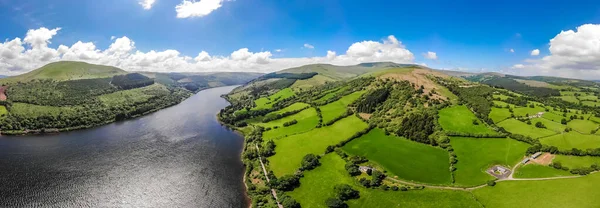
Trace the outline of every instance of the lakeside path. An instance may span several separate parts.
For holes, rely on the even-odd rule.
[[[264,173],[265,177],[268,183],[270,180],[268,176],[268,174],[265,167],[261,157],[259,153],[259,160],[261,164],[262,169]],[[283,207],[280,203],[278,199],[277,194],[275,189],[271,189],[272,194],[276,201],[279,208],[283,208]],[[259,146],[256,143],[255,146],[258,152],[260,152]]]

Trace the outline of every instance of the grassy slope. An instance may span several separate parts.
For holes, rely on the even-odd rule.
[[[332,153],[325,156],[320,160],[322,165],[313,170],[304,173],[304,177],[300,179],[301,186],[288,194],[297,200],[303,207],[326,207],[324,201],[328,198],[334,196],[333,187],[337,184],[348,184],[352,186],[360,192],[360,198],[355,200],[351,200],[347,202],[350,207],[452,207],[479,207],[477,203],[468,192],[427,189],[402,192],[400,191],[385,191],[378,189],[367,189],[359,185],[356,180],[349,176],[344,168],[345,162],[337,155]]]
[[[308,132],[287,137],[275,140],[276,146],[276,154],[269,158],[270,164],[270,169],[278,176],[294,173],[300,166],[302,158],[308,154],[323,154],[328,145],[334,145],[342,141],[347,139],[355,133],[364,129],[367,128],[367,124],[354,116],[350,116],[339,121],[330,126],[314,129]]]
[[[562,150],[569,150],[573,148],[577,148],[583,150],[590,148],[596,148],[600,147],[600,136],[596,135],[589,135],[581,134],[572,130],[571,132],[558,134],[553,136],[547,137],[540,139],[541,143],[557,147]]]
[[[51,63],[40,68],[21,75],[4,79],[0,82],[25,81],[35,79],[45,79],[64,80],[87,79],[111,77],[115,75],[126,74],[124,70],[114,67],[90,64],[82,62],[64,61]]]
[[[500,122],[510,117],[511,116],[511,112],[510,114],[509,109],[503,108],[497,108],[493,107],[492,109],[491,107],[491,113],[490,111],[489,118],[490,118],[496,123]]]
[[[447,184],[451,182],[449,167],[449,156],[447,151],[427,145],[411,141],[402,137],[386,136],[381,129],[374,129],[365,135],[350,142],[343,147],[345,151],[353,155],[359,155],[367,157],[371,161],[383,166],[388,171],[388,175],[393,177],[395,175],[403,179],[434,184]]]
[[[559,133],[564,131],[566,127],[566,126],[561,124],[557,122],[552,121],[544,118],[535,118],[530,120],[534,126],[537,122],[539,122],[543,123],[546,127],[546,129]]]
[[[600,202],[600,191],[597,191],[597,184],[600,184],[600,174],[593,174],[588,176],[578,178],[554,180],[532,181],[511,181],[501,182],[493,187],[487,187],[473,191],[474,194],[479,201],[487,207],[501,208],[528,207],[571,207],[586,208],[597,207]]]
[[[65,107],[45,106],[37,105],[22,103],[13,103],[12,107],[11,108],[11,113],[25,117],[36,117],[44,115],[58,116],[61,112],[67,113],[71,113],[77,110],[76,109],[75,107]]]
[[[347,106],[353,102],[357,99],[363,94],[366,92],[364,91],[358,91],[343,97],[336,101],[320,107],[322,113],[323,119],[323,123],[326,123],[344,114],[346,111]]]
[[[317,75],[309,79],[303,80],[298,80],[290,87],[293,88],[302,88],[302,89],[325,84],[327,82],[335,81],[334,79],[321,75]]]
[[[551,177],[568,176],[572,175],[567,171],[555,169],[555,168],[548,166],[533,164],[527,164],[527,165],[519,167],[514,174],[515,179],[516,178],[540,178]]]
[[[265,140],[277,138],[308,131],[316,127],[318,123],[318,118],[316,110],[313,108],[308,108],[296,114],[277,120],[266,123],[260,123],[256,125],[267,127],[272,127],[279,126],[279,128],[270,130],[263,133],[263,137]],[[298,123],[287,127],[283,127],[283,123],[296,119]]]
[[[8,112],[5,106],[0,106],[0,117],[1,117],[5,116]]]
[[[589,167],[593,164],[597,164],[600,165],[600,157],[582,156],[574,156],[560,155],[556,155],[554,159],[553,158],[553,162],[559,162],[564,166],[571,168],[580,168]]]
[[[586,120],[582,120],[576,119],[567,123],[567,126],[572,128],[574,130],[579,132],[583,134],[588,134],[593,130],[597,129],[599,125],[596,123],[592,121]]]
[[[294,91],[290,88],[285,88],[270,96],[268,98],[264,97],[255,100],[256,107],[252,109],[254,110],[263,109],[267,109],[270,108],[279,100],[291,97],[295,95]]]
[[[150,98],[157,96],[166,95],[170,93],[168,89],[164,85],[158,84],[154,84],[149,86],[127,90],[120,91],[109,94],[102,95],[97,98],[106,105],[110,106],[114,106],[126,103],[131,103],[142,102],[146,101]]]
[[[473,186],[482,184],[489,180],[494,178],[485,172],[486,169],[493,165],[502,165],[511,167],[522,159],[528,146],[527,144],[510,139],[478,139],[459,137],[451,137],[451,144],[457,156],[458,162],[455,166],[457,169],[454,174],[456,184],[467,186]]]
[[[535,123],[531,122],[533,123],[530,125],[515,119],[508,119],[506,120],[501,122],[497,124],[498,126],[502,127],[509,132],[517,134],[525,135],[526,136],[530,136],[533,138],[537,138],[544,137],[552,135],[557,134],[556,132],[546,129],[534,127]]]
[[[278,114],[282,114],[288,112],[299,110],[304,108],[310,105],[305,103],[299,102],[298,102],[289,106],[277,111],[273,112],[270,113],[266,115],[266,116]]]
[[[466,106],[462,105],[457,105],[455,106],[448,107],[439,111],[439,122],[443,129],[448,131],[470,133],[496,133],[490,129],[482,122],[478,120],[475,116]],[[474,125],[472,120],[477,120],[479,123],[479,125]]]

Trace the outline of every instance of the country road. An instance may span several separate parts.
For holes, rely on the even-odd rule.
[[[267,172],[264,164],[262,160],[262,158],[259,153],[259,160],[261,164],[265,177],[268,183],[270,180],[268,176],[268,172]],[[277,194],[275,189],[271,189],[272,194],[276,201],[279,208],[284,208],[280,203],[278,199]],[[255,143],[257,151],[260,152],[259,146],[256,144]]]

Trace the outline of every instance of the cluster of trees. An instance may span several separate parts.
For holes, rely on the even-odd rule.
[[[347,184],[339,184],[334,186],[334,189],[335,197],[333,197],[326,199],[325,203],[327,207],[332,208],[345,208],[349,206],[344,202],[353,199],[358,199],[360,196],[360,192],[354,189],[349,185]]]
[[[130,89],[143,87],[148,86],[154,84],[154,80],[147,77],[141,74],[137,73],[129,73],[131,74],[113,76],[111,83],[121,89]]]
[[[491,107],[493,106],[493,102],[491,100],[491,93],[495,90],[488,86],[480,86],[466,87],[462,87],[455,83],[446,83],[437,81],[447,87],[451,92],[459,97],[459,102],[467,104],[468,107],[471,108],[476,116],[483,121],[489,124],[493,124],[493,122],[488,116],[491,111]]]
[[[300,176],[296,175],[289,175],[289,174],[278,178],[274,177],[270,177],[272,178],[269,183],[269,186],[272,188],[284,191],[291,191],[300,186]]]
[[[513,79],[505,77],[493,77],[480,82],[488,85],[506,89],[513,91],[519,92],[527,95],[539,97],[543,97],[560,96],[560,91],[556,89],[549,88],[543,87],[533,87],[520,82],[518,82]]]
[[[600,166],[597,164],[593,164],[589,167],[579,168],[570,169],[570,173],[574,174],[583,175],[587,175],[595,171],[600,171]],[[549,166],[554,168],[557,169],[562,170],[569,171],[569,168],[564,166],[559,162],[555,162],[549,165]]]
[[[274,72],[272,73],[266,74],[258,78],[257,80],[264,80],[276,78],[281,78],[298,80],[302,80],[309,79],[317,75],[318,74],[317,72],[303,73],[278,73]]]
[[[359,179],[359,183],[364,186],[368,188],[373,187],[377,187],[381,186],[383,179],[385,179],[386,175],[380,171],[378,170],[372,169],[368,169],[367,172],[367,174],[371,176],[371,180],[369,180],[365,178],[361,178]]]
[[[483,138],[505,138],[506,136],[506,134],[498,133],[472,133],[462,132],[446,131],[447,136],[459,136],[464,137]]]
[[[430,110],[423,110],[425,111],[414,112],[409,114],[402,119],[402,124],[395,134],[403,136],[411,140],[418,142],[427,144],[436,145],[435,139],[430,139],[429,135],[433,134],[436,126],[437,118],[437,112]]]
[[[373,113],[376,109],[377,106],[381,104],[389,97],[390,93],[389,88],[379,88],[369,93],[362,97],[356,106],[357,112],[368,113]]]
[[[301,165],[300,170],[303,171],[307,170],[311,170],[319,166],[320,166],[319,156],[312,154],[308,154],[304,156],[301,162]]]
[[[291,121],[289,121],[284,123],[283,126],[285,127],[297,124],[299,122],[295,119]]]

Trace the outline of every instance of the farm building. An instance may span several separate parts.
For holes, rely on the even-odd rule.
[[[371,170],[374,168],[367,166],[359,166],[359,170],[362,172],[366,172],[365,173],[369,170],[373,171]]]
[[[531,156],[531,159],[535,159],[541,155],[542,153],[543,152],[538,152],[534,154]]]
[[[508,172],[509,171],[505,168],[501,166],[497,166],[493,167],[492,171],[500,174],[501,175],[502,175]]]
[[[529,162],[530,158],[527,158],[523,159],[521,163],[523,164],[527,164],[525,163]]]
[[[529,118],[541,118],[543,116],[544,112],[539,112],[534,115],[529,116]]]

